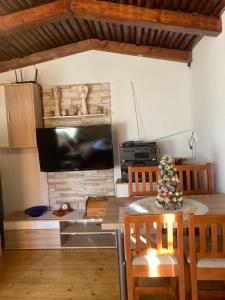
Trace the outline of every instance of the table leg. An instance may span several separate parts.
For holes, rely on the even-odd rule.
[[[124,242],[124,233],[122,229],[117,229],[116,232],[117,245],[118,263],[119,275],[120,293],[120,300],[127,300],[127,295],[126,276],[126,268],[125,261]]]

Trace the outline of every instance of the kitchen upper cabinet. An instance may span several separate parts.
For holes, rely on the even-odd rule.
[[[33,84],[8,84],[0,86],[0,147],[20,148],[31,147],[36,147],[36,128],[40,128],[43,127],[41,95],[40,86]]]

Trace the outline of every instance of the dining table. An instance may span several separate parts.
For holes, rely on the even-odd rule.
[[[113,197],[109,199],[105,215],[103,219],[102,226],[102,230],[115,230],[116,234],[116,240],[118,259],[119,280],[120,288],[120,300],[127,300],[126,277],[126,266],[124,246],[124,225],[123,218],[121,218],[121,211],[125,210],[131,206],[136,202],[142,200],[147,200],[147,195],[142,197],[123,197],[119,198]],[[203,214],[218,215],[225,215],[225,194],[210,194],[206,195],[198,195],[184,196],[184,202],[191,198],[191,202],[196,201],[196,204],[202,205],[207,208],[207,210],[203,210]],[[171,212],[162,208],[161,213]],[[187,222],[184,222],[184,227],[187,227]],[[151,209],[147,212],[151,214]]]

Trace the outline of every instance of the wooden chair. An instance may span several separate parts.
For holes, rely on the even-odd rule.
[[[199,295],[208,297],[211,299],[218,297],[225,297],[225,291],[201,291],[203,290],[198,291],[197,284],[198,280],[220,280],[225,281],[225,215],[223,216],[204,215],[198,216],[193,214],[189,214],[189,245],[190,257],[188,260],[190,264],[191,284],[191,288],[192,300],[197,300]],[[198,229],[196,232],[196,227]]]
[[[160,277],[170,277],[174,279],[177,277],[179,285],[179,300],[185,300],[184,265],[183,238],[183,224],[182,213],[177,213],[175,214],[169,214],[151,215],[147,214],[133,215],[125,214],[125,245],[126,267],[127,280],[128,300],[138,299],[140,292],[153,294],[165,294],[169,293],[173,296],[175,287],[164,286],[152,287],[143,287],[138,284],[138,278],[145,277],[151,278]]]
[[[209,163],[207,164],[179,165],[176,166],[179,176],[181,189],[184,195],[212,194],[214,193],[213,165]],[[128,167],[128,175],[130,196],[136,196],[157,195],[157,182],[159,174],[159,170],[157,166],[150,166],[148,167]]]

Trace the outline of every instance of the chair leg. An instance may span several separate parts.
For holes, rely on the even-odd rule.
[[[198,295],[197,280],[197,274],[195,270],[194,271],[192,267],[191,269],[191,299],[194,300],[198,300]]]
[[[171,295],[171,299],[176,300],[177,300],[177,278],[175,277],[171,277],[170,280],[170,285]]]
[[[185,287],[185,279],[184,268],[181,269],[183,270],[181,270],[178,278],[179,282],[179,300],[185,300],[185,296],[186,292]]]
[[[135,296],[134,285],[134,280],[130,275],[128,279],[127,277],[127,294],[128,300],[135,300]]]

